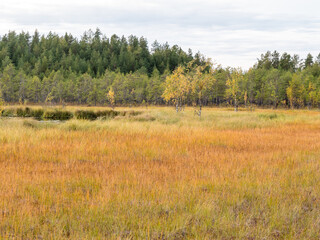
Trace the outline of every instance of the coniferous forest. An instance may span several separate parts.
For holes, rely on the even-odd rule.
[[[201,89],[201,94],[193,94],[192,87],[186,88],[182,98],[183,104],[199,104],[212,106],[217,105],[235,105],[268,107],[315,108],[320,106],[320,54],[314,57],[309,53],[305,60],[296,55],[292,55],[275,51],[262,54],[255,64],[247,71],[228,67],[224,68],[219,65],[208,64],[209,60],[199,53],[193,54],[191,49],[186,52],[176,45],[171,46],[167,43],[162,44],[155,41],[150,46],[146,38],[131,36],[127,37],[114,35],[107,37],[97,29],[86,31],[79,39],[67,33],[63,36],[52,33],[41,35],[36,31],[31,35],[25,32],[17,33],[13,31],[0,37],[0,98],[6,103],[32,103],[105,105],[110,104],[123,105],[146,104],[162,105],[175,98],[166,97],[167,83],[175,79],[187,78],[192,74],[192,78],[205,76],[191,73],[190,66],[194,69],[202,66],[201,71],[206,73],[205,81],[210,81],[210,84],[201,85],[206,87]],[[114,98],[110,101],[110,91]]]

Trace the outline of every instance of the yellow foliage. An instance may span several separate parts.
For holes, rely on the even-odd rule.
[[[237,112],[237,104],[238,98],[240,94],[240,87],[239,85],[242,80],[243,82],[243,76],[242,71],[239,67],[239,69],[234,69],[234,70],[231,74],[226,83],[227,87],[228,87],[226,91],[227,96],[232,98],[234,103],[235,109]]]
[[[107,96],[108,100],[112,107],[113,108],[114,108],[115,102],[115,94],[113,88],[111,87],[109,91]]]
[[[162,96],[166,102],[172,101],[177,107],[178,108],[176,109],[181,108],[183,101],[190,90],[191,87],[190,82],[185,74],[185,69],[180,66],[176,68],[176,69],[172,74],[166,77],[165,84],[164,82],[165,88]]]

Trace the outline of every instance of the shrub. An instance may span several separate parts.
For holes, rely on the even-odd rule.
[[[15,110],[11,108],[7,109],[2,110],[1,116],[6,117],[14,117],[15,115]]]
[[[18,117],[24,117],[24,110],[22,108],[18,108],[16,111],[17,118]]]
[[[16,109],[16,116],[19,117],[32,117],[32,112],[33,110],[27,107],[24,109],[20,108]]]
[[[96,120],[98,116],[97,115],[96,113],[92,111],[79,110],[75,112],[75,117],[78,119],[92,120]]]
[[[68,111],[55,110],[53,111],[48,111],[44,112],[43,117],[44,119],[49,120],[58,120],[62,121],[71,119],[72,117],[73,119],[73,113],[72,113]]]
[[[106,110],[97,112],[85,110],[79,110],[74,113],[68,111],[54,110],[45,111],[42,109],[32,109],[27,107],[25,108],[20,108],[14,109],[14,108],[2,110],[1,115],[5,117],[19,117],[23,118],[32,117],[38,120],[44,119],[47,120],[60,120],[62,121],[71,119],[75,116],[76,119],[91,120],[95,120],[98,118],[106,119],[110,118],[114,118],[118,116],[129,117],[134,117],[143,113],[139,111],[124,111]]]
[[[37,110],[33,110],[32,113],[32,117],[33,117],[38,120],[41,120],[42,119],[44,114],[44,110],[40,109],[35,109]]]
[[[27,107],[25,109],[21,108],[17,108],[16,111],[16,116],[19,117],[24,117],[22,118],[30,117],[34,117],[34,118],[39,120],[42,119],[44,112],[42,109],[36,109],[34,110]]]
[[[112,110],[107,110],[103,111],[98,111],[97,114],[98,117],[109,118],[113,118],[119,115],[120,113],[120,112]]]

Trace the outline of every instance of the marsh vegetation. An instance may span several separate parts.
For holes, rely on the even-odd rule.
[[[120,112],[134,111],[140,114],[119,115],[109,118],[98,118],[93,121],[73,118],[67,121],[39,121],[33,118],[13,117],[0,117],[0,238],[9,239],[320,239],[320,183],[320,115],[318,111],[291,110],[262,110],[248,111],[244,108],[235,113],[232,108],[205,108],[200,119],[194,115],[192,107],[176,114],[174,108],[158,107],[144,108],[116,108]],[[67,107],[63,110],[74,114],[79,111],[96,113],[111,110],[104,108]],[[30,107],[30,111],[36,111],[37,107]]]

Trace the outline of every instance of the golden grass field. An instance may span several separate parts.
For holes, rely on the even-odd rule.
[[[40,122],[31,119],[5,118],[0,119],[0,239],[231,239],[320,239],[320,111],[263,110],[234,112],[227,109],[205,108],[201,120],[193,114],[192,107],[178,114],[172,108],[138,108],[143,114],[132,118],[120,117],[111,120],[51,122]],[[73,111],[81,107],[69,107]]]

